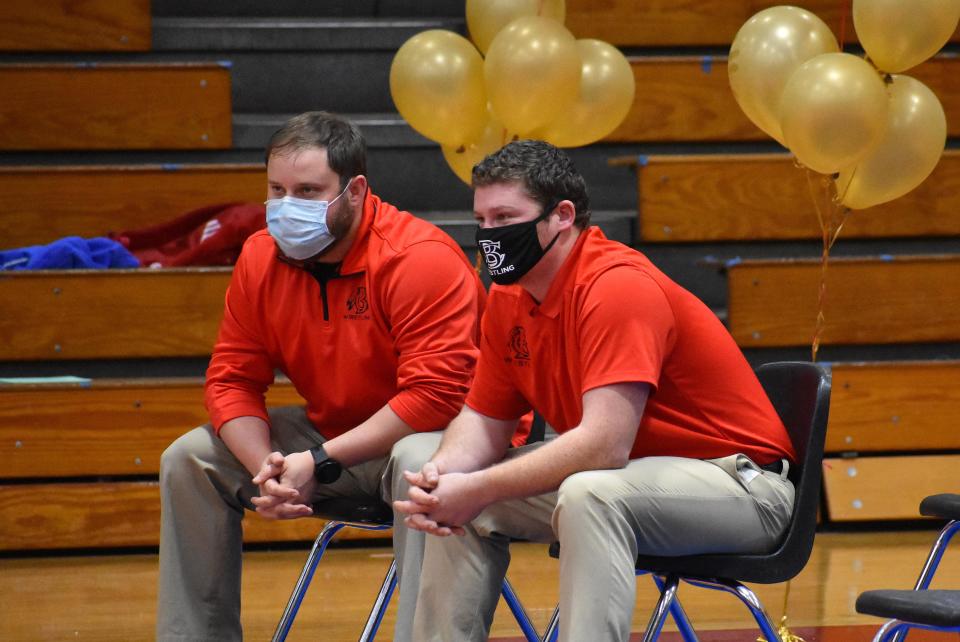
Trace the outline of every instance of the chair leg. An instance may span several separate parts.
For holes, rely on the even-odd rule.
[[[679,599],[675,597],[670,606],[670,612],[684,641],[685,642],[699,642],[696,634],[685,612]],[[651,573],[651,577],[661,593],[662,593],[664,586],[663,580],[655,574]]]
[[[688,619],[679,599],[675,597],[671,600],[669,611],[675,622],[682,637],[685,642],[699,642],[698,638],[693,628]],[[559,617],[559,606],[554,610],[550,620],[541,640],[541,642],[556,642],[558,637]],[[662,596],[664,588],[664,583],[658,576],[650,574]],[[638,571],[638,575],[646,572],[644,571]]]
[[[559,624],[559,604],[554,610],[552,614],[547,627],[540,642],[556,642],[558,638]]]
[[[687,583],[696,586],[729,592],[736,596],[747,606],[768,642],[783,642],[779,636],[777,628],[766,612],[761,602],[754,592],[742,584],[734,580],[721,579],[713,580],[683,578]]]
[[[377,597],[373,605],[363,630],[359,638],[359,642],[368,642],[374,639],[376,635],[388,606],[397,583],[396,560],[393,559],[385,576]]]
[[[938,567],[947,546],[950,541],[960,528],[960,521],[952,520],[942,529],[930,551],[915,585],[913,590],[927,590]],[[898,630],[892,639],[892,642],[902,642],[906,639],[909,626]]]
[[[670,612],[672,604],[678,589],[679,579],[676,575],[670,574],[665,579],[661,594],[656,606],[652,614],[643,637],[643,642],[652,642],[658,639],[668,613]]]
[[[874,637],[872,642],[886,642],[891,639],[891,637],[901,634],[905,634],[900,621],[895,619],[893,619],[885,622],[880,628]]]
[[[347,524],[340,522],[332,521],[327,523],[316,538],[306,561],[272,638],[272,642],[282,642],[286,637],[308,588],[316,568],[327,546],[334,535]]]
[[[960,528],[960,521],[951,521],[942,529],[930,552],[913,590],[926,590],[930,584],[948,543]]]
[[[528,614],[519,599],[508,579],[504,577],[501,588],[501,593],[504,600],[510,609],[520,628],[527,642],[540,642],[541,639],[530,619]]]

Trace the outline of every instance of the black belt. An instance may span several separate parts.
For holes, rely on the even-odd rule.
[[[779,460],[776,460],[770,463],[762,465],[759,465],[760,468],[766,471],[772,472],[777,474],[781,474],[783,470],[783,459]]]

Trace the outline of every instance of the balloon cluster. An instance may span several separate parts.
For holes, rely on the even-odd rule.
[[[564,26],[565,0],[466,0],[466,21],[472,41],[448,30],[430,30],[419,33],[404,43],[395,55],[390,70],[390,92],[401,116],[418,132],[440,144],[444,157],[453,171],[469,185],[473,165],[514,138],[538,138],[562,147],[582,146],[603,138],[620,124],[632,105],[636,83],[629,63],[620,51],[604,41],[589,39],[577,40]]]
[[[898,198],[915,188],[933,171],[946,144],[946,117],[936,95],[926,85],[903,73],[936,53],[949,40],[960,19],[960,0],[852,0],[853,21],[859,40],[867,55],[866,59],[842,52],[831,30],[816,15],[795,6],[776,6],[757,13],[738,32],[731,47],[728,70],[731,87],[739,106],[758,127],[790,149],[801,164],[816,172],[833,175],[839,202],[850,209],[862,209]]]

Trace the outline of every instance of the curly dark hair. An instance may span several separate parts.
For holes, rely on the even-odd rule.
[[[522,140],[509,143],[499,150],[487,156],[472,168],[472,184],[474,188],[498,183],[519,182],[529,196],[545,208],[554,206],[563,200],[570,200],[575,206],[575,224],[582,230],[589,225],[591,215],[587,190],[585,182],[567,154],[551,144],[537,140]]]
[[[320,111],[304,112],[291,118],[273,134],[266,148],[265,160],[269,161],[270,157],[277,154],[293,153],[309,148],[326,148],[329,166],[340,178],[340,187],[344,188],[351,178],[358,175],[366,175],[366,142],[358,127],[350,121],[330,112]]]

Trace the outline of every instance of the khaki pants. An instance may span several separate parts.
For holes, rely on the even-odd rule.
[[[461,642],[486,640],[509,559],[509,538],[543,542],[560,541],[560,639],[568,641],[628,640],[636,595],[635,559],[638,554],[655,555],[764,552],[776,547],[791,516],[795,488],[785,475],[762,470],[743,454],[713,460],[653,456],[631,461],[624,469],[591,471],[573,474],[563,482],[557,492],[519,500],[504,501],[487,507],[467,528],[467,536],[427,537],[413,636],[418,641]],[[510,452],[512,458],[541,444],[533,444]]]
[[[241,640],[240,601],[242,545],[241,521],[245,510],[253,510],[250,498],[259,494],[251,475],[215,434],[209,424],[182,435],[162,454],[160,484],[162,505],[157,639],[162,641]],[[439,444],[440,433],[428,433],[401,440],[394,445],[391,455],[351,467],[334,484],[318,485],[314,499],[337,497],[392,500],[407,495],[407,485],[402,476],[402,470],[419,470]],[[400,518],[394,526],[394,550],[398,565],[399,599],[395,640],[410,640],[424,541],[423,533],[408,532]],[[323,442],[323,437],[315,430],[300,406],[270,409],[272,449],[288,453],[306,450]],[[294,577],[288,586],[271,587],[285,593],[293,589]]]

